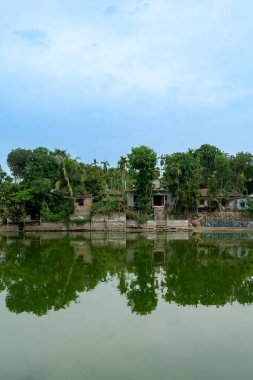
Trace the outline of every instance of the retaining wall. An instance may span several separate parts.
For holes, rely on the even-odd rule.
[[[200,227],[219,228],[253,228],[253,221],[237,220],[218,219],[215,219],[211,220],[203,220],[200,225],[202,226]]]
[[[86,220],[83,224],[71,223],[67,225],[63,223],[43,222],[37,225],[26,223],[21,231],[26,232],[68,231],[142,231],[153,231],[160,230],[158,231],[175,230],[190,230],[188,220],[167,220],[162,226],[155,220],[150,220],[144,223],[141,223],[136,220],[126,220],[126,213],[117,212],[114,213],[102,214],[97,213],[92,216],[91,220]],[[0,226],[0,232],[19,232],[19,225]]]

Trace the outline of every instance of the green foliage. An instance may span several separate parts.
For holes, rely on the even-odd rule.
[[[6,172],[4,172],[0,164],[0,185],[6,182],[12,182],[12,178],[9,176],[8,176]]]
[[[83,164],[78,162],[77,160],[70,157],[70,155],[65,152],[60,154],[58,150],[57,152],[56,156],[60,171],[61,174],[55,185],[57,190],[69,195],[71,197],[81,195],[83,195],[85,190],[84,182],[85,178],[85,168]]]
[[[32,152],[33,151],[20,148],[13,150],[8,154],[7,161],[9,167],[14,177],[18,179],[23,179],[25,175],[27,166],[30,161],[31,161],[32,157]]]
[[[160,179],[163,186],[167,187],[172,196],[175,213],[185,213],[189,210],[197,210],[199,199],[199,188],[208,187],[210,197],[209,201],[216,204],[220,210],[231,195],[232,189],[239,193],[246,192],[250,194],[253,190],[253,154],[246,152],[240,152],[233,156],[229,156],[216,147],[208,144],[203,144],[197,150],[160,156],[160,171],[157,166],[157,155],[154,150],[146,146],[140,146],[132,149],[127,157],[121,156],[116,167],[109,167],[109,161],[98,162],[95,158],[92,164],[81,163],[77,158],[72,158],[68,152],[58,149],[51,151],[46,148],[26,149],[19,148],[11,151],[6,159],[15,182],[0,166],[0,195],[1,217],[5,219],[11,216],[17,221],[28,215],[41,215],[48,220],[69,220],[73,207],[67,207],[64,199],[71,198],[70,204],[74,203],[74,199],[86,194],[92,195],[94,202],[93,210],[100,210],[106,212],[125,209],[125,203],[108,196],[110,189],[118,190],[124,193],[129,189],[134,190],[137,197],[135,204],[137,209],[144,215],[149,215],[150,200],[154,192],[152,181],[162,175]]]
[[[220,211],[222,210],[222,201],[227,202],[230,194],[233,189],[232,177],[231,162],[230,157],[224,154],[216,154],[214,161],[214,171],[213,175],[209,180],[208,185],[210,200],[212,202],[216,202]]]
[[[248,198],[246,203],[247,207],[247,210],[249,214],[253,217],[253,200],[250,198]]]
[[[238,192],[242,192],[246,190],[247,188],[247,184],[249,184],[253,179],[253,155],[247,152],[240,152],[235,155],[236,156],[231,156],[230,161],[231,168],[232,174],[232,181],[234,189],[238,191]]]
[[[152,193],[152,181],[158,177],[158,174],[156,169],[157,159],[157,155],[154,150],[146,146],[141,146],[136,148],[132,148],[131,152],[128,156],[128,160],[129,174],[131,177],[136,190],[139,201],[140,204],[144,204],[146,200],[150,200]]]
[[[175,153],[171,155],[167,155],[165,158],[164,177],[164,181],[170,190],[175,202],[175,211],[180,212],[184,212],[191,208],[196,208],[198,204],[199,193],[199,189],[201,180],[202,168],[198,156],[194,155],[191,151],[184,153]]]
[[[60,199],[60,198],[56,196],[52,196],[48,201],[44,201],[41,208],[41,215],[46,221],[57,222],[62,222],[66,224],[69,224],[70,220],[70,216],[74,211],[74,202],[73,198],[64,198]]]
[[[123,199],[119,199],[112,196],[106,195],[104,198],[97,202],[93,203],[92,208],[92,212],[105,213],[117,211],[118,212],[125,211],[126,209],[126,201]]]
[[[55,157],[52,152],[45,148],[40,147],[33,150],[17,149],[10,152],[7,159],[7,162],[11,171],[15,178],[19,179],[22,183],[26,184],[30,184],[34,180],[38,178],[47,178],[54,183],[59,174],[59,166]]]
[[[150,220],[153,220],[154,216],[154,211],[152,207],[145,206],[145,208],[140,210],[129,208],[126,209],[126,215],[127,219],[133,220],[137,220],[139,223],[143,224]]]
[[[7,161],[12,173],[19,183],[19,188],[15,194],[10,198],[3,202],[3,206],[8,208],[9,216],[14,212],[21,217],[31,214],[41,214],[46,220],[55,221],[68,221],[71,213],[74,211],[74,196],[84,195],[84,186],[85,172],[84,165],[80,163],[75,159],[71,158],[67,152],[60,150],[51,151],[42,147],[33,150],[17,149],[9,153]],[[66,200],[66,196],[70,196],[71,200]]]
[[[202,169],[201,186],[203,187],[207,187],[210,179],[212,177],[215,170],[215,159],[216,155],[220,155],[223,153],[218,148],[212,145],[206,144],[204,144],[194,151],[194,153],[196,157],[201,164],[203,171]]]
[[[22,187],[18,184],[7,182],[0,184],[0,206],[3,211],[1,216],[5,220],[10,219],[14,222],[18,222],[26,216],[25,205],[23,201],[27,201],[27,199],[30,195],[29,192],[23,192]]]
[[[85,165],[86,177],[84,182],[87,193],[93,195],[95,201],[99,201],[102,199],[106,192],[106,182],[104,176],[103,170],[99,167],[96,165]]]

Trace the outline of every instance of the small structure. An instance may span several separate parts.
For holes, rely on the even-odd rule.
[[[160,182],[159,180],[154,180],[153,183],[153,192],[149,206],[154,207],[170,207],[172,203],[172,200],[171,195],[168,189],[163,187]],[[134,190],[127,192],[127,205],[130,207],[135,207],[138,196],[137,192]]]
[[[242,211],[246,210],[248,209],[247,200],[249,199],[253,200],[253,194],[251,194],[247,196],[242,196],[235,199],[229,201],[229,208],[233,211],[237,211],[235,210]]]
[[[240,204],[239,200],[245,200],[246,202],[246,197],[243,196],[243,194],[238,192],[234,190],[229,193],[227,197],[225,197],[225,192],[220,192],[216,197],[212,197],[212,194],[210,194],[207,188],[201,188],[203,189],[199,189],[199,200],[198,211],[207,211],[210,207],[210,201],[212,198],[216,198],[219,202],[221,202],[224,207],[228,205],[229,209],[233,211],[242,209],[239,204]]]
[[[91,207],[93,203],[93,199],[91,195],[83,195],[85,196],[80,196],[77,198],[76,199],[76,205],[74,215],[74,217],[80,217],[86,219],[90,218],[91,211]]]

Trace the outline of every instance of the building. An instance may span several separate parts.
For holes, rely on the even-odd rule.
[[[153,183],[153,193],[151,198],[150,205],[152,207],[166,207],[170,208],[172,204],[172,200],[171,195],[168,189],[163,187],[160,182],[159,180],[154,180]],[[136,200],[138,199],[138,195],[136,191],[132,190],[127,192],[127,205],[130,207],[135,207],[136,205]]]
[[[76,203],[75,208],[74,217],[78,217],[86,219],[90,217],[91,211],[91,207],[93,203],[93,199],[91,195],[83,195],[85,196],[80,196],[77,198],[76,199]]]
[[[242,196],[235,199],[229,201],[229,208],[233,211],[237,210],[240,211],[247,210],[248,208],[247,204],[247,200],[249,199],[253,200],[253,194],[248,195],[250,196]]]
[[[247,201],[247,197],[243,196],[243,194],[238,192],[234,190],[229,193],[225,198],[225,196],[224,192],[222,192],[214,197],[209,192],[207,188],[202,188],[204,189],[199,189],[199,200],[198,211],[206,211],[210,209],[210,200],[214,199],[214,198],[218,200],[222,205],[223,207],[227,207],[231,210],[233,211],[238,210],[242,210],[243,208],[243,203]]]

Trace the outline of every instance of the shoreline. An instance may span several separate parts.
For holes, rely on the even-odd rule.
[[[253,227],[196,227],[176,226],[172,227],[166,226],[162,229],[154,225],[150,226],[146,224],[144,225],[132,226],[128,227],[127,225],[124,226],[115,224],[115,222],[113,226],[90,225],[84,225],[72,224],[68,226],[63,223],[43,223],[40,225],[25,225],[21,230],[19,224],[11,224],[3,226],[0,226],[0,233],[19,233],[52,232],[99,232],[132,233],[147,233],[149,232],[159,234],[163,234],[180,233],[184,232],[192,235],[204,233],[249,233],[253,234]]]

